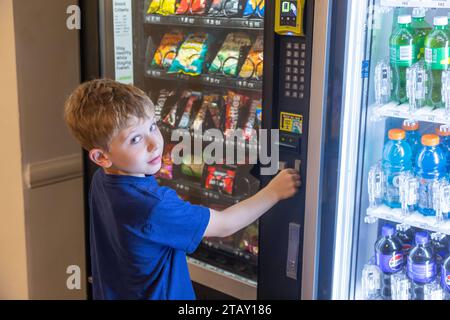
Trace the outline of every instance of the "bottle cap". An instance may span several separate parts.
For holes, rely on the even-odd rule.
[[[425,17],[426,13],[426,9],[424,8],[414,8],[412,12],[412,17],[415,18],[421,18]]]
[[[423,134],[421,141],[424,146],[429,146],[431,147],[439,145],[440,141],[440,139],[438,135],[432,134],[425,134],[424,136]]]
[[[404,130],[400,129],[392,129],[388,132],[388,136],[390,140],[404,140],[406,135]]]
[[[444,26],[448,25],[448,17],[446,16],[438,16],[434,17],[434,25],[437,26]]]
[[[385,236],[391,236],[393,235],[395,231],[393,226],[389,224],[385,224],[387,225],[383,225],[382,230],[382,235]]]
[[[421,244],[427,244],[429,241],[429,237],[428,233],[424,231],[419,231],[421,232],[417,232],[415,236],[415,241],[416,245]]]
[[[401,24],[407,24],[411,23],[411,16],[409,15],[402,15],[398,16],[398,23]]]
[[[402,126],[403,130],[408,131],[415,131],[419,129],[419,122],[418,122],[414,120],[404,120],[404,121]]]
[[[440,127],[436,128],[436,133],[440,136],[445,137],[450,136],[450,125],[441,125]]]

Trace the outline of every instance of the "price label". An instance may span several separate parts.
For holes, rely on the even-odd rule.
[[[450,0],[381,0],[381,6],[392,7],[414,7],[435,8],[450,8]]]

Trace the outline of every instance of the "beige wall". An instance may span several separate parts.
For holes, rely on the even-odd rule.
[[[23,198],[19,118],[16,67],[14,30],[12,1],[1,0],[0,5],[0,69],[2,73],[0,80],[0,137],[2,137],[2,145],[0,159],[0,255],[0,298],[17,299],[28,299],[28,286],[26,252],[24,205]]]
[[[2,50],[4,39],[3,33],[9,30],[8,58],[1,59],[0,66],[5,65],[10,75],[1,79],[0,90],[7,90],[8,104],[1,107],[2,115],[0,122],[7,121],[8,127],[1,125],[0,130],[7,139],[9,158],[0,157],[0,195],[3,189],[9,189],[8,203],[16,205],[6,212],[1,209],[0,214],[14,220],[14,227],[7,230],[13,234],[7,237],[2,228],[7,225],[0,224],[0,259],[6,258],[8,247],[17,256],[14,263],[7,260],[0,265],[0,298],[61,299],[83,299],[87,296],[84,280],[85,273],[84,221],[81,168],[81,150],[68,133],[62,118],[63,103],[70,92],[80,81],[79,42],[79,32],[66,29],[66,8],[78,2],[74,0],[0,0]],[[71,265],[79,265],[82,270],[82,290],[69,290],[66,286],[66,268]],[[17,286],[17,274],[21,284],[17,294],[2,290],[10,286]],[[39,183],[30,178],[39,175]],[[8,117],[3,117],[3,109],[7,110]],[[12,179],[18,185],[11,189]],[[8,20],[2,17],[9,11]],[[6,271],[16,268],[11,275]],[[12,177],[3,179],[5,173]],[[68,156],[72,161],[66,161]]]

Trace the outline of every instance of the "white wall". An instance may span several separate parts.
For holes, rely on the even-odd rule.
[[[63,122],[63,103],[67,96],[80,81],[79,32],[66,29],[66,10],[69,5],[77,4],[77,0],[1,0],[0,18],[9,30],[10,43],[7,52],[10,57],[8,61],[1,59],[0,66],[4,63],[12,76],[2,77],[0,84],[1,90],[5,89],[3,82],[10,87],[7,93],[11,101],[4,107],[9,114],[8,125],[13,127],[15,118],[16,126],[8,130],[2,124],[0,131],[11,145],[11,159],[1,159],[0,178],[2,169],[12,175],[18,186],[11,191],[10,179],[0,179],[0,193],[5,188],[11,193],[8,202],[16,198],[14,207],[7,212],[0,211],[1,216],[14,216],[16,225],[13,231],[15,238],[9,237],[12,241],[0,241],[0,258],[6,253],[5,243],[13,244],[14,252],[21,252],[15,264],[20,266],[21,297],[33,299],[83,299],[87,296],[84,280],[85,263],[84,220],[81,168],[81,149],[70,136]],[[66,268],[71,265],[79,265],[83,271],[81,290],[69,290],[66,286]],[[18,278],[5,272],[14,265],[8,261],[0,266],[0,298],[15,298],[20,296],[3,290],[3,284],[12,285]],[[12,10],[14,20],[3,21],[4,9]],[[2,25],[2,47],[4,41]]]

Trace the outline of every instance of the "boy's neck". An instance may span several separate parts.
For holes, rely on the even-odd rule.
[[[145,174],[135,174],[124,172],[120,170],[111,168],[103,168],[103,169],[106,174],[113,175],[123,175],[128,176],[141,177],[145,177]]]

